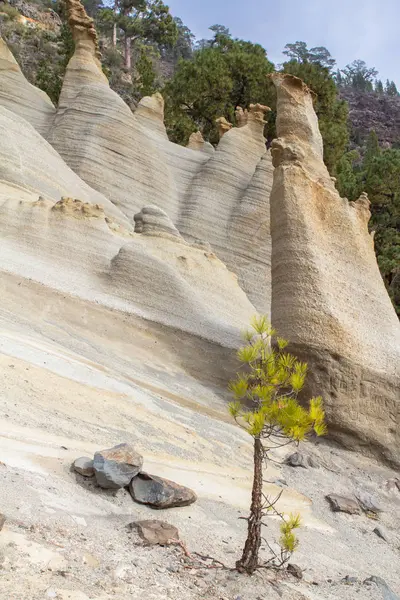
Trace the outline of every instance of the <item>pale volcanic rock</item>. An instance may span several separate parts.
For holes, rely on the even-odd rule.
[[[38,132],[45,136],[52,124],[53,119],[56,113],[56,109],[47,94],[43,91],[29,83],[25,78],[21,70],[14,57],[1,37],[0,38],[0,106],[12,111],[33,125]]]
[[[233,212],[230,226],[228,230],[228,238],[231,249],[231,257],[227,262],[238,276],[238,280],[240,285],[259,312],[270,315],[271,283],[271,251],[270,214],[269,197],[272,186],[273,170],[270,153],[266,152],[257,165],[255,172],[246,191]]]
[[[141,211],[134,216],[135,226],[135,233],[141,233],[144,235],[172,238],[176,241],[180,241],[185,244],[186,243],[166,213],[158,207],[154,205],[144,206]]]
[[[54,201],[58,201],[63,197],[74,196],[82,201],[97,204],[107,209],[108,214],[121,222],[129,224],[124,214],[120,211],[105,197],[91,188],[83,181],[66,165],[60,156],[54,149],[37,131],[33,126],[16,114],[0,106],[0,179],[14,185],[22,187]]]
[[[191,134],[188,141],[187,148],[200,151],[205,152],[209,154],[213,154],[215,150],[213,146],[208,142],[205,141],[200,131],[198,131]]]
[[[238,274],[240,284],[259,310],[270,313],[269,259],[270,251],[269,222],[269,193],[272,182],[272,168],[270,155],[266,150],[263,132],[265,124],[260,118],[260,105],[255,105],[247,118],[247,124],[239,128],[233,128],[223,135],[215,152],[198,172],[194,178],[181,211],[177,228],[186,239],[203,239],[210,243],[217,256],[233,271]],[[260,273],[260,288],[254,289],[254,281]]]
[[[272,156],[275,167],[271,201],[272,258],[272,321],[280,334],[291,340],[293,350],[310,364],[305,394],[322,395],[325,403],[329,432],[353,447],[359,446],[368,451],[373,451],[396,463],[400,462],[399,392],[400,388],[400,326],[379,272],[371,236],[368,232],[369,203],[364,194],[357,202],[351,203],[339,196],[322,160],[322,141],[310,91],[299,79],[288,75],[274,75],[278,96],[277,140],[272,144]]]

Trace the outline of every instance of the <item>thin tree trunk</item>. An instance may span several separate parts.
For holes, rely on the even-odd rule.
[[[112,41],[113,47],[116,47],[117,43],[117,25],[116,20],[113,25]],[[113,11],[114,9],[115,19],[116,19],[118,12],[118,0],[115,0],[114,2],[114,6]]]
[[[259,565],[259,552],[261,544],[262,501],[262,478],[263,456],[263,448],[260,438],[254,438],[254,471],[252,493],[252,499],[250,511],[250,515],[248,521],[248,531],[246,540],[241,559],[235,563],[238,571],[253,574]]]
[[[124,47],[125,45],[124,52],[124,57],[125,67],[129,72],[131,69],[131,37],[125,35],[125,42]]]

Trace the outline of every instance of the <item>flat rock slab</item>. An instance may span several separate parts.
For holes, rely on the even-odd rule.
[[[75,460],[73,464],[74,470],[80,474],[86,477],[92,477],[95,473],[93,465],[94,461],[88,457],[80,457]]]
[[[197,497],[195,493],[190,489],[163,478],[155,476],[142,472],[132,479],[129,486],[129,490],[134,500],[140,503],[149,505],[153,508],[160,509],[185,506],[189,505],[196,501]]]
[[[326,498],[329,502],[331,506],[332,511],[337,512],[345,512],[349,514],[360,514],[361,512],[360,506],[356,500],[335,494],[331,494],[326,496]]]
[[[140,454],[136,452],[132,445],[124,443],[112,448],[96,452],[94,456],[93,466],[97,483],[100,487],[110,489],[117,489],[123,487],[128,486],[133,477],[137,475],[142,467],[143,463],[143,458]]]
[[[179,540],[179,533],[176,527],[166,522],[157,520],[144,520],[131,523],[130,527],[137,530],[140,537],[149,545],[168,545],[174,540]]]

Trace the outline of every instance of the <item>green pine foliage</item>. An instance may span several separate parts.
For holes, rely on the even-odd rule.
[[[400,271],[400,150],[394,148],[381,150],[376,132],[372,131],[369,135],[361,160],[359,153],[355,151],[347,152],[338,163],[337,176],[337,183],[338,189],[342,196],[352,201],[357,199],[362,191],[366,191],[371,202],[371,211],[370,230],[375,232],[375,250],[380,271],[388,291],[393,301],[396,312],[400,317],[400,305],[396,285],[397,277]]]
[[[166,121],[170,139],[178,143],[186,144],[190,134],[199,129],[206,139],[214,143],[218,143],[218,131],[215,121],[218,117],[223,116],[233,123],[236,106],[248,107],[250,103],[262,103],[270,106],[274,101],[274,92],[272,84],[266,76],[274,70],[273,64],[268,59],[262,46],[241,40],[231,38],[229,33],[218,31],[208,45],[204,43],[202,48],[194,52],[192,58],[180,61],[172,78],[166,85],[163,91],[166,101]]]
[[[69,61],[73,54],[75,46],[70,29],[66,22],[63,22],[57,40],[57,54],[55,60],[51,60],[47,57],[42,59],[39,63],[35,81],[35,85],[46,92],[55,105],[57,105],[59,98],[66,69]]]
[[[230,404],[230,412],[236,422],[246,429],[248,433],[254,437],[269,437],[277,435],[299,441],[303,440],[313,431],[318,435],[323,435],[326,431],[322,401],[321,397],[311,398],[308,407],[301,406],[297,398],[304,385],[307,373],[307,365],[285,350],[288,342],[277,335],[265,316],[253,318],[251,330],[245,332],[244,337],[247,343],[239,349],[237,355],[240,362],[249,367],[230,383],[230,389],[236,400]]]
[[[278,499],[271,500],[266,496],[262,502],[262,463],[269,464],[271,450],[287,445],[290,441],[299,442],[312,433],[320,436],[326,434],[325,416],[322,398],[318,396],[310,399],[307,405],[299,403],[299,395],[304,386],[307,374],[307,364],[300,361],[287,350],[288,342],[277,335],[265,316],[255,316],[251,323],[251,329],[243,334],[245,344],[238,351],[237,356],[244,368],[230,384],[230,389],[235,399],[229,406],[230,413],[237,424],[253,437],[255,447],[252,501],[248,523],[248,535],[241,560],[237,561],[237,569],[251,573],[260,566],[282,567],[299,544],[294,531],[300,526],[300,518],[296,515],[286,516],[278,511],[276,504]],[[282,550],[278,554],[270,548],[272,554],[266,562],[260,563],[258,556],[261,536],[260,530],[263,518],[271,513],[282,518],[280,545]]]

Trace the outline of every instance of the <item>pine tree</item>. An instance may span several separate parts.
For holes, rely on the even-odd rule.
[[[387,80],[385,89],[385,93],[390,96],[398,96],[399,94],[397,87],[394,81],[391,81]]]
[[[122,30],[123,36],[125,69],[129,71],[132,69],[132,45],[136,42],[142,43],[145,41],[159,44],[174,45],[178,38],[178,28],[167,6],[160,0],[115,0],[114,7],[98,10],[99,21],[104,31],[112,32],[113,46],[117,45],[117,32]]]
[[[375,83],[375,92],[377,92],[379,94],[383,94],[384,92],[383,84],[381,80],[377,80]]]
[[[372,161],[375,156],[379,155],[380,151],[379,140],[375,130],[372,130],[369,134],[367,140],[366,146],[366,150],[364,155],[363,166],[364,170],[368,170],[371,166]]]
[[[356,60],[349,64],[342,70],[345,85],[352,87],[361,91],[373,91],[373,82],[378,74],[377,70],[373,67],[368,67],[364,61],[360,60]]]
[[[273,71],[274,67],[267,57],[265,49],[260,45],[232,38],[224,32],[217,31],[210,45],[194,52],[192,60],[180,60],[171,80],[165,86],[163,94],[166,99],[166,122],[169,135],[172,141],[186,144],[189,136],[193,131],[200,130],[205,138],[213,143],[217,143],[219,139],[215,119],[222,116],[234,123],[235,109],[238,105],[245,108],[250,104],[258,102],[269,105],[274,102],[275,94],[267,75]]]
[[[247,520],[248,524],[247,537],[241,558],[236,562],[236,567],[239,571],[251,574],[258,568],[268,566],[277,568],[282,566],[287,562],[298,543],[294,531],[300,524],[299,516],[292,515],[287,517],[279,511],[276,505],[279,498],[269,498],[263,494],[263,467],[271,458],[270,454],[274,449],[287,445],[290,440],[298,442],[304,439],[312,432],[322,436],[326,431],[323,406],[321,397],[312,398],[307,409],[298,403],[298,396],[305,382],[308,367],[285,350],[288,342],[278,336],[264,315],[252,319],[252,329],[245,333],[246,344],[238,352],[239,361],[247,367],[229,386],[236,399],[230,406],[230,412],[237,424],[253,437],[254,468],[250,514]],[[261,530],[265,517],[271,514],[282,518],[280,545],[280,552],[275,552],[269,544],[271,555],[265,562],[260,562]]]

